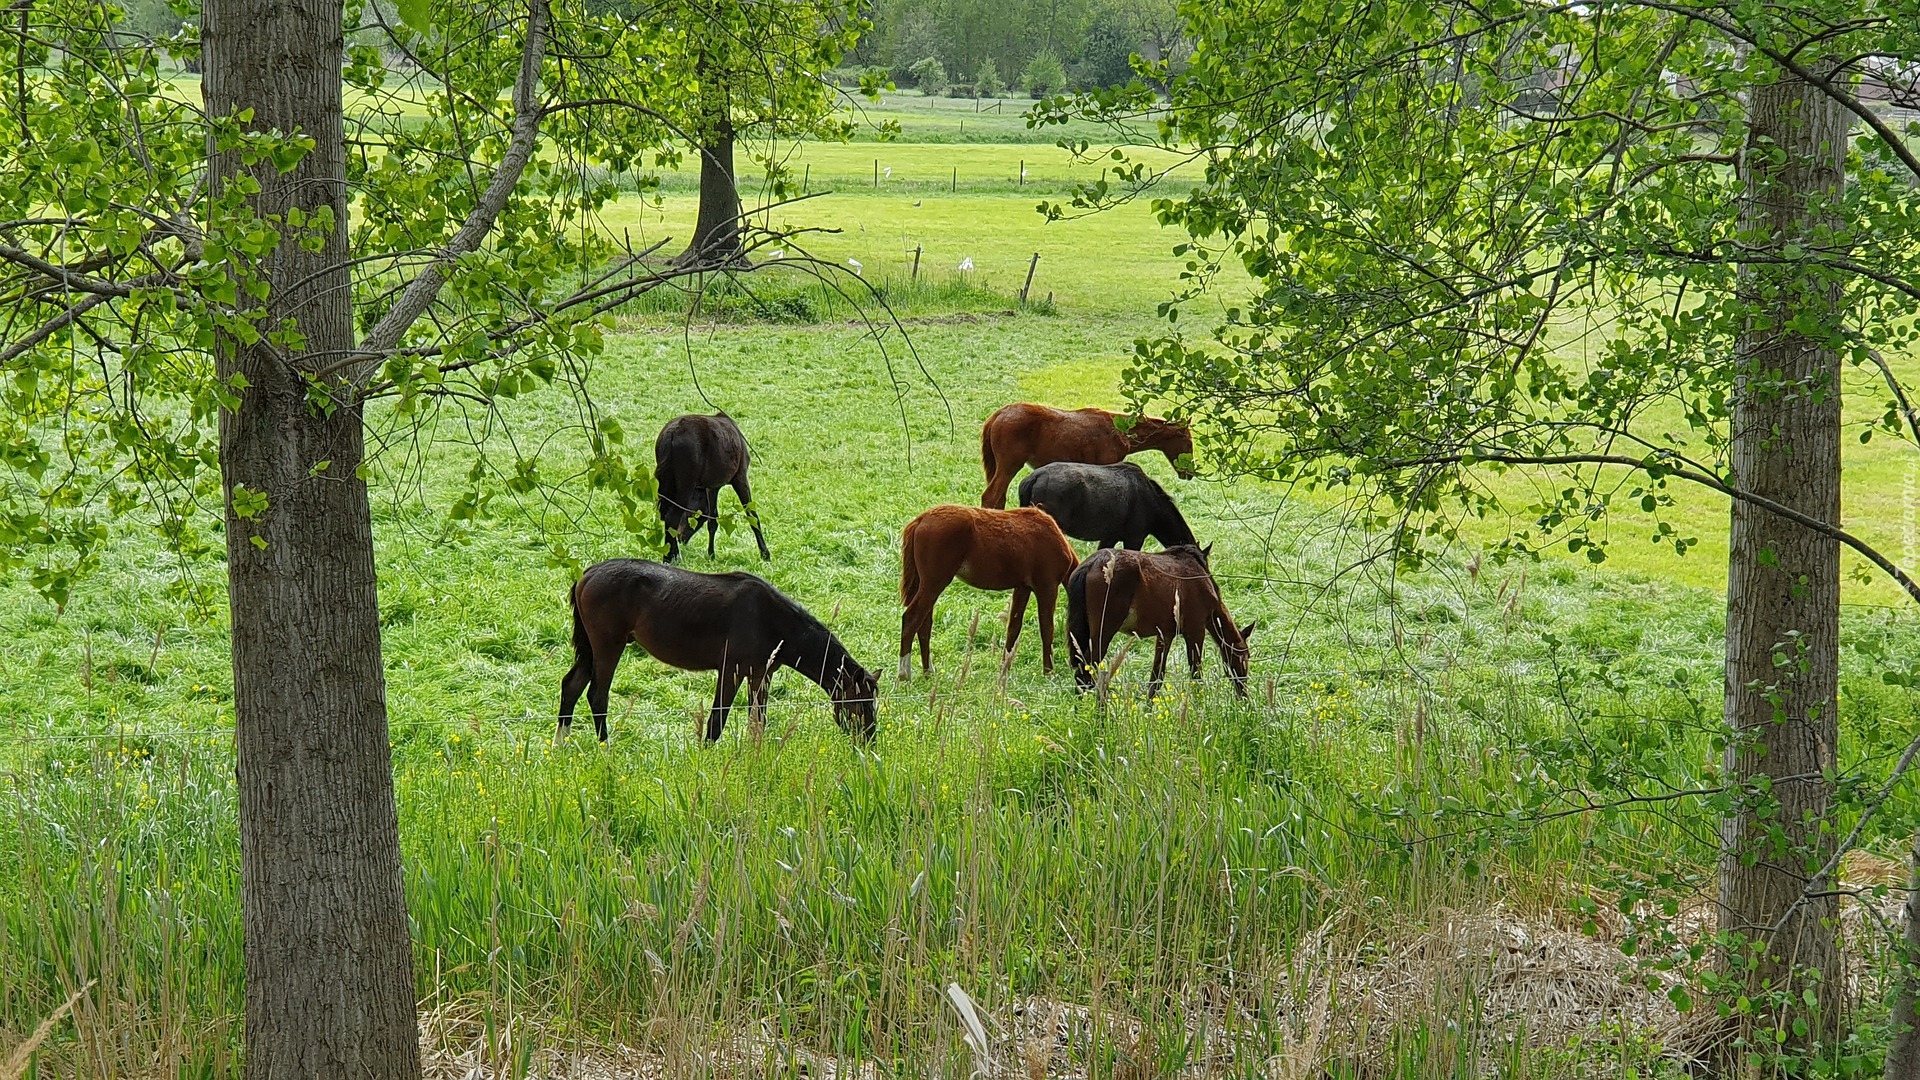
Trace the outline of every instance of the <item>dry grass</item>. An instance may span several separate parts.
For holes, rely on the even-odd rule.
[[[1680,1014],[1665,995],[1678,978],[1639,969],[1619,951],[1619,924],[1592,936],[1498,907],[1485,911],[1443,910],[1426,925],[1389,938],[1357,918],[1338,916],[1305,936],[1286,967],[1254,992],[1203,985],[1177,1006],[1178,1022],[1132,1014],[1117,1002],[1072,1002],[1027,995],[977,1013],[987,1038],[985,1053],[972,1055],[972,1075],[1033,1080],[1076,1080],[1259,1075],[1284,1080],[1332,1076],[1389,1077],[1453,1074],[1463,1062],[1468,1073],[1492,1073],[1517,1047],[1536,1052],[1637,1040],[1637,1045],[1660,1047],[1676,1065],[1704,1051],[1708,1028]],[[881,1074],[872,1062],[853,1064],[779,1038],[766,1022],[697,1049],[568,1044],[566,1038],[515,1022],[504,1031],[488,1023],[484,1003],[467,998],[429,1011],[421,1022],[428,1080],[489,1080],[524,1077],[584,1080],[689,1075],[732,1077],[780,1075],[867,1080]],[[1254,1036],[1274,1030],[1254,1016],[1262,1008],[1279,1014],[1283,1045],[1274,1053]],[[1416,1037],[1421,1024],[1451,1033],[1443,1045]],[[1596,1055],[1580,1058],[1577,1076],[1599,1077]],[[1177,1067],[1167,1067],[1172,1039],[1184,1039]],[[966,1038],[956,1009],[954,1041]]]

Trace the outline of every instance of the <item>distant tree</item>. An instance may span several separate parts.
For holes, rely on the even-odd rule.
[[[895,82],[904,85],[913,84],[912,66],[929,57],[945,60],[947,55],[947,41],[941,25],[932,12],[918,7],[908,11],[895,29],[886,59]]]
[[[1135,77],[1130,58],[1139,50],[1135,20],[1117,6],[1109,5],[1101,8],[1094,13],[1081,39],[1073,72],[1075,84],[1084,88],[1122,86]]]
[[[1033,97],[1039,98],[1066,88],[1067,80],[1064,66],[1058,55],[1050,50],[1043,50],[1033,56],[1027,65],[1022,80],[1022,85]]]
[[[839,135],[846,125],[832,116],[839,95],[827,79],[866,26],[855,0],[682,0],[677,17],[665,20],[669,36],[679,38],[680,48],[672,54],[690,61],[685,67],[670,65],[666,75],[673,84],[694,87],[692,95],[680,99],[681,132],[694,142],[700,161],[700,198],[694,233],[675,263],[684,266],[735,265],[742,257],[742,207],[735,156],[741,131],[768,138],[784,134]]]
[[[928,96],[937,96],[945,91],[948,81],[948,75],[945,67],[937,56],[928,56],[910,66],[909,75],[921,91]]]
[[[982,60],[975,74],[974,89],[976,96],[981,97],[997,98],[1004,94],[1006,86],[993,59],[989,57]]]

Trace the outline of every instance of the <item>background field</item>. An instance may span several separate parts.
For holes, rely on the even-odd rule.
[[[967,1060],[945,986],[956,982],[987,1010],[996,1051],[1043,1073],[1265,1075],[1275,1061],[1315,1062],[1338,1075],[1640,1075],[1678,1068],[1659,1053],[1685,1025],[1665,997],[1675,973],[1614,949],[1621,925],[1598,915],[1628,883],[1672,873],[1682,893],[1710,869],[1713,822],[1697,805],[1643,817],[1568,816],[1542,826],[1500,817],[1441,843],[1423,840],[1423,817],[1460,803],[1499,808],[1561,784],[1554,761],[1649,769],[1681,788],[1716,761],[1724,507],[1696,497],[1679,519],[1704,541],[1685,561],[1627,542],[1603,568],[1570,559],[1494,568],[1467,551],[1431,574],[1343,573],[1365,544],[1327,499],[1212,477],[1181,483],[1160,458],[1141,462],[1173,492],[1205,542],[1235,616],[1258,621],[1252,698],[1235,701],[1210,654],[1201,685],[1176,672],[1160,704],[1140,701],[1145,656],[1129,660],[1107,711],[1042,675],[1031,620],[1004,685],[995,677],[1004,598],[954,586],[938,608],[934,681],[896,686],[898,531],[921,508],[979,497],[978,423],[1006,401],[1118,404],[1120,370],[1183,266],[1143,201],[1085,220],[1046,223],[1032,208],[1070,179],[1064,152],[1042,146],[933,142],[964,110],[905,101],[902,142],[803,148],[821,197],[776,213],[774,220],[837,229],[805,243],[900,299],[905,336],[843,316],[793,324],[759,317],[717,283],[697,318],[676,302],[628,314],[589,381],[594,400],[643,446],[670,416],[724,406],[748,433],[773,562],[760,564],[743,530],[688,566],[758,571],[830,622],[861,660],[887,677],[878,742],[861,752],[834,731],[817,689],[783,674],[764,743],[731,729],[714,749],[694,742],[713,683],[629,654],[614,685],[613,742],[550,745],[557,682],[571,660],[560,540],[583,561],[637,553],[599,501],[498,502],[493,518],[452,529],[444,512],[475,451],[502,456],[537,445],[549,480],[581,465],[574,405],[557,393],[522,400],[479,436],[455,411],[378,460],[375,516],[395,761],[422,996],[436,1048],[524,1072],[550,1050],[623,1044],[684,1071],[748,1075],[834,1054],[878,1062],[887,1075]],[[167,599],[179,565],[130,523],[106,563],[58,612],[14,581],[0,586],[0,777],[15,793],[0,829],[0,1036],[17,1037],[90,978],[100,981],[42,1061],[52,1075],[225,1075],[238,1040],[240,954],[225,617]],[[1850,764],[1907,741],[1918,722],[1912,701],[1879,671],[1920,661],[1920,641],[1884,586],[1850,584],[1844,715]],[[1880,440],[1849,449],[1848,523],[1895,548],[1911,525],[1912,455]],[[1559,999],[1521,978],[1503,999],[1475,966],[1514,932],[1587,965]],[[605,221],[642,244],[685,233],[693,199],[623,199]],[[1567,1014],[1614,1019],[1612,1033],[1567,1029]],[[1012,299],[1036,251],[1035,301]],[[797,295],[776,268],[748,285]],[[1851,405],[1863,419],[1880,411],[1865,385]],[[1332,1021],[1309,1004],[1351,993]],[[212,557],[185,569],[217,580],[225,569]]]

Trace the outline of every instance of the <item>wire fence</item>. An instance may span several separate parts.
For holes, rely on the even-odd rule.
[[[1378,656],[1343,667],[1282,667],[1286,652],[1255,653],[1242,707],[1280,716],[1294,706],[1310,703],[1341,686],[1383,696],[1408,691],[1434,696],[1434,683],[1466,677],[1481,683],[1506,679],[1509,685],[1565,676],[1552,656],[1386,666]],[[964,659],[957,674],[916,675],[914,683],[892,683],[891,673],[881,673],[888,683],[868,701],[896,715],[916,710],[1018,706],[1032,713],[1044,708],[1076,709],[1087,703],[1103,707],[1145,702],[1149,642],[1141,641],[1108,656],[1113,671],[1107,703],[1098,702],[1095,692],[1074,690],[1058,670],[1055,683],[1014,685],[1001,678],[991,657],[1005,655],[996,648],[982,653],[990,662],[976,665]],[[204,727],[150,727],[123,723],[110,730],[62,731],[16,719],[11,729],[15,741],[32,743],[196,740],[234,736],[232,722]],[[550,733],[558,711],[528,709],[492,715],[452,714],[389,720],[389,733],[435,730],[499,728],[517,740],[527,724],[539,724]],[[1188,679],[1179,647],[1169,654],[1167,678],[1158,700],[1172,704],[1191,703],[1196,697],[1217,704],[1233,693],[1232,680],[1217,671],[1205,671],[1199,680]],[[642,705],[658,693],[636,692],[610,704],[609,723],[679,721],[694,713],[705,714],[711,706],[711,694],[688,693],[681,708]],[[1716,657],[1669,648],[1612,653],[1613,662],[1656,659],[1669,664],[1718,664]],[[837,704],[824,696],[800,697],[782,695],[769,701],[769,714],[832,709]],[[736,698],[728,718],[747,716],[746,700]],[[583,700],[574,717],[575,723],[591,723],[592,717]]]

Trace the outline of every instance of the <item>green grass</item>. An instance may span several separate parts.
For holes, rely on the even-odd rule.
[[[454,530],[443,514],[471,457],[457,413],[445,414],[424,461],[392,449],[375,468],[375,523],[397,784],[422,998],[434,1015],[475,1015],[545,1047],[627,1042],[698,1074],[697,1056],[745,1030],[812,1052],[877,1061],[887,1075],[966,1067],[945,985],[957,982],[1002,1023],[1027,998],[1092,1008],[1121,1025],[1061,1051],[1055,1063],[1103,1076],[1159,1075],[1196,1062],[1195,1026],[1213,1025],[1237,1052],[1230,1075],[1258,1075],[1272,1056],[1304,1052],[1300,1015],[1280,1007],[1337,956],[1386,957],[1456,911],[1504,910],[1532,925],[1579,923],[1574,906],[1657,870],[1701,874],[1713,858],[1707,810],[1502,825],[1439,844],[1418,838],[1449,806],[1505,807],[1571,761],[1648,770],[1683,787],[1713,762],[1721,627],[1712,579],[1659,559],[1497,568],[1460,558],[1425,576],[1338,575],[1359,544],[1329,503],[1250,483],[1175,480],[1163,460],[1142,461],[1177,497],[1204,541],[1236,617],[1259,620],[1251,700],[1228,694],[1213,656],[1195,687],[1177,669],[1160,704],[1139,699],[1146,657],[1134,651],[1107,711],[1043,674],[1031,622],[1003,686],[995,676],[1003,597],[954,586],[935,616],[936,680],[888,687],[871,752],[847,744],[810,683],[782,676],[764,743],[732,730],[712,749],[694,740],[713,683],[630,654],[615,681],[611,744],[549,742],[559,678],[569,664],[566,569],[551,557],[558,541],[584,560],[645,553],[592,497],[498,503],[496,517]],[[839,300],[786,269],[746,283],[792,316],[768,315],[738,286],[717,284],[700,319],[662,298],[627,313],[588,387],[640,447],[672,415],[724,406],[746,430],[773,562],[761,564],[742,530],[688,566],[758,571],[827,620],[867,666],[889,673],[898,649],[898,531],[925,506],[978,498],[977,424],[1007,400],[1113,404],[1121,366],[1181,269],[1144,206],[1048,225],[1018,192],[847,190],[779,212],[787,222],[840,229],[805,241],[824,260],[861,267],[899,303],[911,344],[890,332],[884,354]],[[41,1055],[50,1075],[229,1075],[238,1050],[241,985],[225,613],[196,614],[166,599],[174,564],[130,522],[101,568],[58,613],[13,581],[0,586],[0,778],[14,794],[0,826],[0,1045],[18,1038],[89,978],[87,1006]],[[1404,1015],[1351,1001],[1316,1057],[1332,1076],[1655,1075],[1668,1068],[1642,1035],[1487,1056],[1513,1021],[1481,1014],[1471,979],[1456,971]],[[1911,701],[1851,652],[1843,707],[1848,764],[1903,742],[1917,721]],[[577,471],[583,454],[570,401],[557,391],[512,402],[484,448],[534,447],[550,481]],[[951,159],[988,174],[1026,147],[809,147],[818,163],[888,152],[904,177]],[[621,201],[606,222],[649,244],[691,222],[691,198]],[[1908,620],[1850,609],[1848,634],[1920,661]],[[1864,449],[1857,482],[1886,482],[1902,462],[1877,443]],[[1035,306],[1010,302],[1037,251]],[[1847,495],[1893,527],[1892,502]],[[190,569],[216,581],[225,569],[211,557]]]

